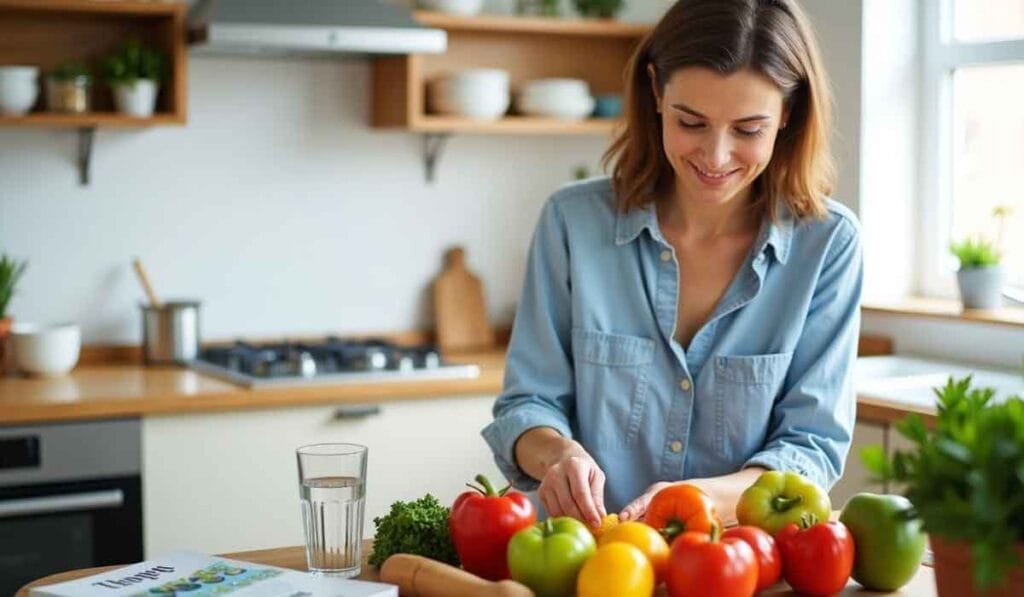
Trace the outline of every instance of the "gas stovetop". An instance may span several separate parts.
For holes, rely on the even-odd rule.
[[[402,346],[382,340],[349,340],[330,337],[319,341],[267,343],[255,343],[236,341],[233,345],[208,347],[201,350],[199,358],[192,365],[194,369],[247,387],[261,387],[297,385],[334,384],[473,378],[479,377],[479,368],[474,365],[459,365],[445,362],[435,345]]]

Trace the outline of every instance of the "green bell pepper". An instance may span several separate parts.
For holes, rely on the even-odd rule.
[[[774,536],[780,530],[789,523],[800,525],[805,516],[812,516],[818,521],[827,522],[831,514],[831,502],[826,492],[810,480],[795,472],[766,471],[756,481],[742,493],[736,508],[737,519],[741,525],[751,525],[761,528]]]
[[[539,597],[566,597],[574,594],[577,576],[582,565],[596,550],[596,542],[588,528],[582,522],[570,517],[547,518],[549,519],[518,531],[509,541],[507,552],[508,565],[511,578],[528,586]]]

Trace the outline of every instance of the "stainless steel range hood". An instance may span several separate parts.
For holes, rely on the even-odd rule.
[[[353,54],[358,55],[381,54],[436,53],[445,52],[447,39],[443,30],[424,27],[414,21],[406,8],[376,0],[197,0],[189,12],[189,38],[196,52],[222,54]]]

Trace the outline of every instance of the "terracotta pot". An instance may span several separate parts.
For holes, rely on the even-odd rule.
[[[969,543],[961,541],[949,541],[933,535],[929,538],[934,555],[934,568],[938,597],[1019,597],[1024,594],[1024,542],[1018,542],[1016,548],[1020,564],[1007,572],[1002,585],[991,590],[981,591],[974,587],[973,565]]]
[[[13,323],[13,317],[9,317],[0,318],[0,376],[4,375],[8,370],[8,352],[7,347],[9,343],[10,330]]]

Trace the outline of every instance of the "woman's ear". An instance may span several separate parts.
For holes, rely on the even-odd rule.
[[[653,63],[648,63],[646,69],[651,85],[651,92],[655,100],[657,113],[661,113],[662,109],[661,105],[662,101],[655,71]]]

